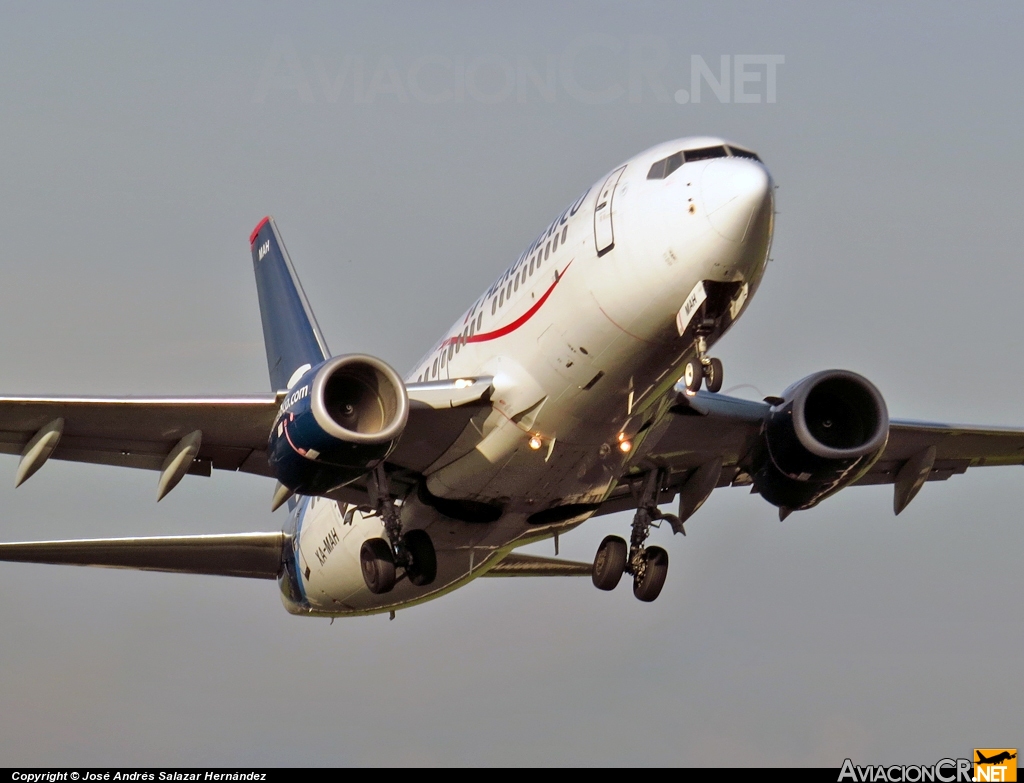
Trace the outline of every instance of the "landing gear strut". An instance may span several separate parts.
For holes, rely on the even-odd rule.
[[[678,518],[670,514],[663,514],[656,506],[659,478],[658,471],[652,471],[646,478],[638,507],[633,520],[629,547],[619,536],[608,536],[602,542],[595,557],[592,574],[593,583],[601,590],[613,590],[625,572],[633,575],[633,593],[640,601],[649,602],[656,600],[664,585],[668,568],[668,553],[661,547],[644,545],[655,520],[666,520],[674,529],[682,528]]]
[[[360,551],[361,570],[367,587],[372,593],[379,594],[390,592],[400,578],[397,569],[404,569],[404,574],[414,586],[430,585],[436,577],[437,566],[435,549],[429,536],[425,531],[416,529],[403,533],[398,511],[388,489],[387,478],[383,465],[379,465],[371,475],[369,484],[371,499],[378,515],[383,520],[386,538],[372,538],[364,542]]]
[[[684,367],[683,381],[687,389],[691,392],[697,392],[704,381],[709,392],[717,392],[721,390],[724,378],[723,366],[721,360],[707,356],[707,335],[713,330],[715,323],[714,319],[705,319],[698,327],[695,343],[696,357],[688,361]]]

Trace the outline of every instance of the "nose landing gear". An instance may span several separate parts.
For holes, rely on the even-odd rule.
[[[682,526],[674,515],[662,513],[656,506],[658,478],[658,471],[652,471],[646,480],[640,504],[634,516],[628,551],[625,540],[617,536],[608,536],[601,542],[594,560],[592,579],[595,586],[603,590],[615,589],[624,572],[633,575],[633,590],[635,597],[644,602],[652,602],[658,597],[665,583],[668,567],[668,554],[663,548],[655,546],[645,547],[644,543],[649,535],[653,520],[665,519],[676,529]]]
[[[700,331],[695,341],[696,357],[687,361],[684,367],[683,381],[687,389],[694,393],[699,390],[703,380],[709,392],[717,392],[721,390],[724,379],[723,366],[721,360],[706,356],[707,349],[706,334]]]
[[[405,576],[414,586],[425,586],[431,584],[436,577],[437,567],[436,553],[430,537],[425,531],[416,529],[403,533],[398,511],[388,489],[387,478],[382,466],[377,466],[369,483],[376,511],[383,521],[387,538],[372,538],[364,542],[360,550],[361,570],[367,587],[373,594],[383,594],[391,591],[400,579],[397,569],[402,568]]]

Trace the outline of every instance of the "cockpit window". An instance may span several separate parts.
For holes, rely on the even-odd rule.
[[[743,149],[730,145],[729,148],[732,156],[746,158],[761,162],[761,160],[757,154],[751,151]]]
[[[653,164],[647,176],[647,179],[665,179],[683,164],[683,152],[678,152]]]
[[[727,157],[728,153],[725,146],[716,146],[684,151],[686,162],[691,162],[722,157]]]
[[[678,152],[654,163],[648,172],[647,179],[652,180],[665,179],[685,163],[715,158],[728,157],[740,157],[752,159],[761,162],[759,157],[753,152],[739,148],[719,145],[714,146]]]

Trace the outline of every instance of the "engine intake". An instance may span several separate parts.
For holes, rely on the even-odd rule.
[[[772,407],[765,421],[761,446],[758,451],[753,476],[755,487],[770,503],[791,509],[809,508],[861,477],[880,456],[888,439],[889,421],[886,404],[877,388],[861,375],[847,371],[831,370],[813,374],[793,385],[783,393],[782,402]]]
[[[371,470],[391,452],[405,428],[409,412],[409,400],[403,381],[392,368],[382,361],[368,355],[346,355],[333,358],[306,372],[288,392],[270,436],[269,461],[281,483],[300,494],[320,494],[353,481]]]

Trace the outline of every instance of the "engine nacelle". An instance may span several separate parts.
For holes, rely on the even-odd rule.
[[[280,482],[299,494],[318,495],[353,481],[367,473],[388,456],[405,428],[409,412],[409,399],[404,383],[394,370],[381,360],[365,355],[346,355],[332,358],[308,371],[289,389],[269,438],[269,462]]]
[[[779,403],[773,406],[765,420],[760,447],[754,461],[753,482],[759,493],[774,505],[790,509],[807,509],[860,478],[880,456],[888,439],[889,419],[886,404],[876,387],[860,375],[848,371],[832,370],[810,375],[787,389]]]

